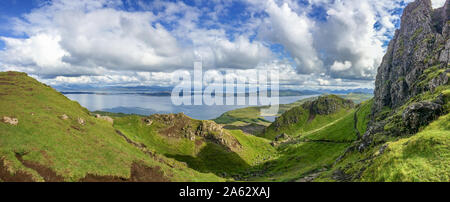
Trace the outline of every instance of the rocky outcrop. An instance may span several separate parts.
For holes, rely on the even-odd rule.
[[[372,118],[358,148],[361,152],[373,142],[371,137],[377,134],[392,135],[396,136],[416,133],[420,127],[427,125],[443,113],[443,103],[442,95],[433,102],[422,100],[421,95],[426,92],[433,92],[440,86],[448,84],[450,54],[450,10],[450,0],[447,0],[444,7],[433,10],[430,0],[416,0],[408,5],[404,10],[401,20],[401,28],[396,31],[395,35],[389,44],[387,51],[379,68],[375,83],[374,102],[372,110]]]
[[[275,137],[273,141],[271,143],[272,146],[276,147],[283,144],[287,143],[293,140],[293,138],[292,138],[288,135],[285,133],[283,133]]]
[[[18,125],[19,121],[17,118],[13,118],[5,116],[2,118],[2,121],[7,124],[14,125],[14,126]]]
[[[390,43],[386,54],[383,59],[382,63],[378,70],[376,81],[375,96],[375,102],[373,108],[373,113],[376,114],[386,107],[395,108],[404,104],[406,100],[428,89],[418,86],[419,78],[426,69],[439,63],[439,68],[448,68],[450,47],[449,32],[450,34],[449,7],[450,0],[447,0],[444,7],[436,10],[432,9],[430,0],[417,0],[408,5],[404,10],[401,20],[401,28],[396,31],[395,35]],[[449,79],[447,78],[440,78],[440,81]],[[448,77],[444,73],[442,77]]]
[[[82,118],[78,118],[78,123],[81,125],[85,125],[86,123],[86,121]]]
[[[430,122],[434,120],[441,115],[442,111],[442,105],[436,103],[430,102],[419,102],[411,105],[403,112],[402,117],[402,118],[405,123],[405,124],[413,133],[418,131],[420,127],[426,125]]]
[[[164,135],[171,138],[186,138],[192,141],[201,142],[204,140],[223,146],[231,151],[239,151],[242,147],[238,140],[233,136],[223,129],[221,125],[217,124],[213,121],[203,120],[205,121],[194,120],[187,116],[182,113],[177,114],[156,114],[146,118],[141,119],[148,127],[156,122],[163,125],[160,130],[160,134]]]
[[[68,115],[64,114],[59,117],[63,120],[65,120],[69,119]]]
[[[227,148],[232,151],[237,151],[243,148],[242,147],[238,140],[223,130],[222,126],[219,125],[212,121],[201,121],[201,123],[197,129],[196,134],[198,136],[206,138],[208,140],[217,144],[225,146]]]
[[[112,124],[114,123],[114,119],[108,116],[101,116],[100,114],[96,114],[95,117],[98,119],[100,119],[108,122]]]

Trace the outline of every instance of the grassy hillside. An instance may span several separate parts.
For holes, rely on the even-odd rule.
[[[357,109],[352,108],[342,103],[348,102],[336,96],[329,95],[321,97],[314,102],[306,103],[302,106],[296,107],[288,111],[279,118],[279,121],[286,120],[298,120],[297,124],[283,121],[278,123],[278,131],[270,130],[265,131],[270,134],[264,137],[272,137],[276,134],[288,134],[288,140],[282,142],[276,147],[278,151],[278,158],[270,161],[259,167],[265,172],[255,177],[250,177],[249,180],[260,181],[309,181],[313,179],[311,176],[317,175],[330,169],[338,157],[343,154],[350,145],[358,139],[358,134],[355,126],[359,120],[355,114],[361,108],[367,105],[363,104]],[[330,114],[315,114],[327,110]],[[318,111],[310,110],[317,107],[323,109]],[[330,111],[325,108],[335,108]],[[312,119],[310,113],[315,113]],[[315,107],[311,105],[320,105]]]
[[[271,124],[271,123],[260,116],[260,110],[266,107],[262,106],[260,107],[251,107],[238,109],[227,112],[223,114],[219,117],[213,120],[217,123],[226,125],[227,128],[244,130],[242,131],[255,135],[260,135],[263,131],[264,128]],[[358,104],[367,100],[373,97],[373,94],[350,93],[346,95],[340,95],[338,96],[347,99],[352,100],[353,102]],[[295,107],[300,106],[306,102],[315,100],[318,97],[308,98],[299,100],[293,103],[287,104],[281,104],[279,110],[278,116],[280,116],[287,111]]]
[[[327,126],[334,124],[353,111],[353,103],[349,101],[334,95],[325,95],[327,96],[322,96],[315,100],[306,102],[300,106],[295,107],[287,111],[268,127],[264,131],[263,137],[271,140],[283,133],[294,137],[315,132],[324,128]],[[328,114],[327,110],[330,110]]]
[[[329,170],[321,174],[317,181],[398,181],[441,181],[448,182],[450,179],[449,170],[450,154],[450,118],[448,113],[450,110],[450,85],[446,85],[436,88],[434,92],[428,91],[413,97],[402,106],[392,110],[387,110],[375,116],[385,124],[383,132],[375,134],[372,144],[366,150],[358,151],[359,142],[355,142],[333,167]],[[401,120],[401,116],[407,107],[419,102],[431,101],[443,96],[444,103],[443,115],[429,125],[421,127],[417,133],[410,131]],[[367,111],[361,107],[359,112]]]
[[[173,114],[145,116],[101,113],[114,119],[98,117],[51,88],[21,73],[7,72],[0,74],[0,181],[213,181],[236,180],[263,181],[448,181],[450,141],[448,135],[450,131],[449,109],[450,85],[441,86],[413,97],[403,106],[372,115],[371,110],[374,103],[372,99],[356,105],[340,96],[328,95],[296,102],[273,123],[262,131],[259,137],[244,132],[237,125],[242,124],[268,124],[261,119],[252,117],[258,113],[258,108],[246,108],[226,113],[215,122],[224,121],[224,126],[211,121],[194,120],[182,114]],[[401,121],[402,115],[408,107],[418,102],[431,101],[443,98],[443,115],[429,125],[420,127],[418,132],[413,132]],[[375,134],[373,142],[366,150],[357,150],[371,118],[384,121],[383,131]]]
[[[47,181],[110,180],[123,181],[127,180],[142,181],[150,181],[154,180],[163,181],[218,181],[224,180],[211,174],[203,174],[189,168],[185,165],[157,154],[153,154],[145,149],[131,144],[118,134],[109,122],[94,117],[84,108],[47,86],[22,73],[10,72],[1,72],[0,77],[0,116],[3,120],[0,124],[0,180],[5,181]],[[18,119],[18,125],[13,125],[5,122],[5,117]]]
[[[206,121],[194,120],[180,114],[171,117],[171,115],[155,115],[148,117],[132,116],[117,118],[113,126],[120,130],[128,137],[134,141],[142,143],[156,152],[186,163],[190,167],[201,172],[212,172],[218,175],[229,176],[246,170],[255,165],[267,161],[275,151],[268,140],[250,135],[246,134],[239,130],[229,130],[223,129],[218,125],[210,121]],[[221,133],[224,139],[227,139],[227,143],[222,143],[221,139],[214,139],[214,137],[200,135],[199,130],[205,130],[205,125],[216,129],[203,131],[219,137]],[[148,124],[147,120],[151,120],[151,124]]]

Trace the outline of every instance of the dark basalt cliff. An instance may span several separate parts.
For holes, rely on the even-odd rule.
[[[431,4],[431,0],[416,0],[405,8],[401,21],[401,28],[397,30],[394,37],[390,43],[386,54],[384,57],[376,78],[375,101],[373,109],[374,115],[386,108],[392,109],[403,105],[409,98],[425,91],[431,90],[437,86],[445,83],[448,79],[444,73],[442,78],[430,81],[424,85],[420,85],[421,76],[426,69],[436,65],[440,68],[447,68],[449,63],[450,43],[449,37],[450,29],[450,13],[449,0],[447,0],[443,8],[433,10]]]

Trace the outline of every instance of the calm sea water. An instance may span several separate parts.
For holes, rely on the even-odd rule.
[[[214,105],[210,106],[205,105],[197,106],[189,106],[183,105],[179,106],[173,105],[170,96],[147,96],[135,94],[109,94],[105,95],[95,94],[66,94],[65,96],[72,100],[76,101],[91,111],[97,111],[97,110],[109,112],[148,115],[155,114],[178,113],[182,112],[187,115],[195,119],[204,120],[208,120],[216,118],[228,111],[241,108],[249,107],[249,105],[235,105],[229,106],[225,105],[221,106]],[[288,104],[303,99],[318,95],[307,95],[305,96],[296,96],[280,97],[279,102],[282,104]],[[275,117],[267,117],[268,120],[273,121]]]

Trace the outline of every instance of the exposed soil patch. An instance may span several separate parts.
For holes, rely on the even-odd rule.
[[[160,167],[156,166],[157,167],[149,167],[141,164],[135,163],[133,163],[131,167],[131,175],[129,179],[123,178],[124,177],[110,176],[101,176],[89,174],[84,178],[80,179],[80,182],[169,182],[169,178],[165,177]]]
[[[43,177],[46,182],[63,182],[64,180],[64,178],[51,169],[38,163],[22,159],[22,155],[16,153],[16,157],[24,166],[34,170],[39,173],[39,175]]]
[[[101,176],[89,174],[84,177],[85,178],[80,179],[80,182],[127,182],[128,180],[129,179],[113,176]]]
[[[13,83],[5,82],[0,82],[0,85],[15,85]]]
[[[31,175],[25,172],[21,171],[16,171],[16,173],[15,174],[11,174],[8,170],[6,165],[5,164],[4,160],[3,158],[0,162],[0,179],[5,182],[32,182],[34,181]]]
[[[201,146],[202,145],[204,141],[200,140],[201,139],[196,139],[195,142],[196,147],[197,146]]]
[[[78,131],[81,131],[81,128],[77,126],[71,125],[71,129],[72,128]]]
[[[139,143],[135,142],[130,139],[120,131],[118,130],[116,130],[116,133],[127,141],[127,143],[131,144],[136,147],[140,149],[147,149],[147,148],[143,143]],[[152,154],[151,154],[152,156],[154,155]]]
[[[143,165],[135,163],[133,163],[131,170],[131,181],[134,182],[169,182],[169,178],[165,177],[163,172],[160,167],[156,166],[157,167],[150,167]]]
[[[0,78],[0,81],[14,81],[12,79],[8,78]]]

